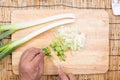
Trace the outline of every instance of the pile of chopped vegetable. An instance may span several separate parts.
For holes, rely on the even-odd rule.
[[[79,50],[84,47],[85,43],[85,34],[83,33],[79,34],[77,28],[78,27],[66,27],[62,26],[62,27],[58,29],[58,31],[55,35],[56,38],[54,39],[50,45],[56,53],[59,58],[64,61],[65,61],[65,57],[66,57],[64,53],[68,50],[70,49],[72,52],[73,55],[75,52],[75,51]]]

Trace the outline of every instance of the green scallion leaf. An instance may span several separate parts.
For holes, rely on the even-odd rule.
[[[51,53],[48,47],[46,47],[42,49],[44,52],[46,56],[51,56]]]

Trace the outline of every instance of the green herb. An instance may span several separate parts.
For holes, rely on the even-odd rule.
[[[44,52],[46,56],[51,56],[51,53],[48,47],[46,47],[42,49]]]
[[[54,39],[50,45],[56,53],[56,55],[61,59],[59,60],[65,61],[65,57],[66,57],[64,54],[66,50],[67,52],[67,49],[65,45],[64,44],[64,39],[59,37],[56,37],[55,40]]]

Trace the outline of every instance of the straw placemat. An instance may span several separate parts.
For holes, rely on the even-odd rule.
[[[103,9],[107,11],[109,15],[110,23],[110,31],[109,35],[110,49],[109,57],[110,57],[109,65],[109,69],[107,73],[103,74],[99,74],[83,75],[76,75],[77,79],[78,80],[120,80],[120,61],[119,63],[120,57],[120,23],[120,16],[114,16],[112,12],[111,5],[111,0],[0,0],[0,24],[7,24],[11,23],[11,13],[12,11],[18,9],[16,10],[29,9],[63,9],[73,8],[82,9]],[[8,56],[1,60],[0,61],[0,80],[18,80],[19,77],[13,74],[12,71],[12,66],[11,55],[8,55]],[[41,80],[58,80],[58,76],[43,76]],[[11,40],[11,38],[10,36],[1,41],[3,42],[1,43],[5,43]]]

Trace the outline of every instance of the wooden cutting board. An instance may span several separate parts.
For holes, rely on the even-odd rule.
[[[107,13],[103,10],[84,10],[72,9],[70,10],[18,10],[13,12],[12,15],[12,23],[20,23],[28,21],[30,21],[38,19],[43,18],[54,15],[64,13],[72,13],[76,15],[77,17],[76,22],[73,24],[63,25],[66,26],[78,26],[79,28],[78,30],[81,32],[85,33],[86,37],[86,41],[85,48],[78,52],[74,55],[69,54],[71,53],[66,53],[67,55],[66,61],[64,62],[60,62],[63,70],[68,73],[79,74],[90,74],[99,73],[103,73],[107,72],[109,63],[109,22],[109,18]],[[18,48],[12,53],[12,62],[13,72],[17,75],[19,71],[18,70],[19,59],[20,59],[22,53],[27,49],[31,47],[43,48],[44,47],[48,45],[54,37],[54,34],[56,30],[59,26],[58,27],[45,32],[36,37]],[[20,39],[32,32],[33,32],[41,27],[43,27],[46,25],[51,24],[49,23],[45,24],[44,24],[36,26],[22,30],[15,32],[12,36],[12,40],[15,40]],[[44,72],[45,75],[53,75],[57,74],[57,68],[49,57],[45,57]]]

